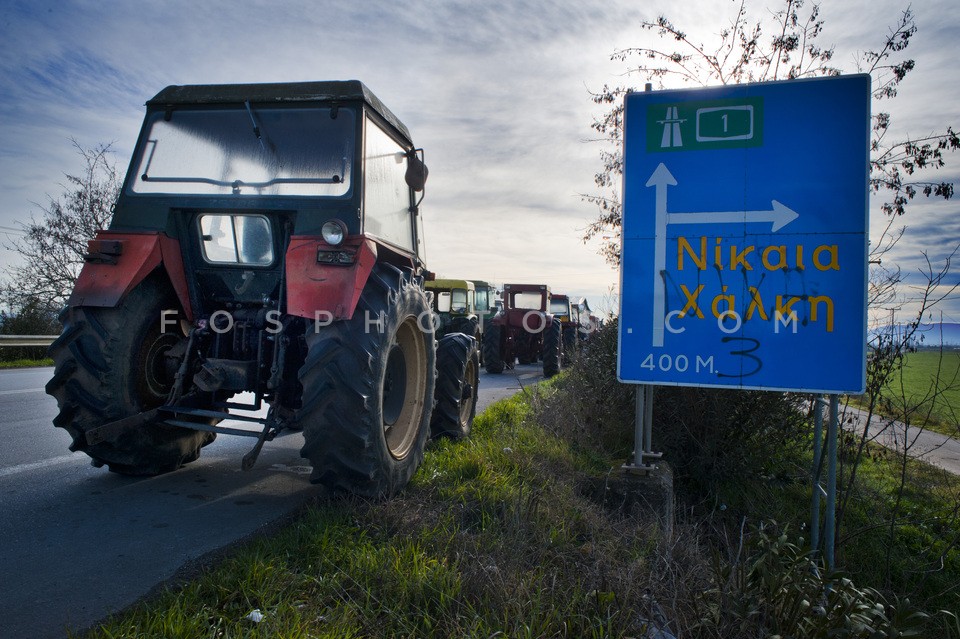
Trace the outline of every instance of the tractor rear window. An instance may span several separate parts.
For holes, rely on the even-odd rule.
[[[565,316],[569,315],[569,303],[566,301],[562,301],[552,300],[550,307],[550,312],[555,315],[560,315]]]
[[[265,266],[273,263],[273,242],[270,224],[266,217],[259,215],[231,215],[211,214],[199,216],[199,223],[204,257],[208,262],[224,264],[236,264]]]
[[[528,292],[522,292],[520,293],[515,293],[512,298],[512,307],[518,309],[539,310],[543,310],[542,305],[542,297],[540,293]]]
[[[145,124],[146,130],[132,190],[140,194],[260,195],[341,196],[349,193],[356,131],[354,111],[341,106],[334,119],[327,108],[269,108],[249,104],[236,107],[209,109],[178,109],[165,113],[153,113]]]
[[[467,289],[452,289],[452,312],[463,313],[467,312],[468,306],[467,293]]]

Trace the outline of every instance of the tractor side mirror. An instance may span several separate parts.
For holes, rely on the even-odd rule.
[[[428,175],[428,170],[422,159],[423,149],[412,149],[407,155],[408,160],[405,175],[405,180],[408,186],[416,192],[423,191]]]

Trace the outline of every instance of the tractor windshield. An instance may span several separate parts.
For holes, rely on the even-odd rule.
[[[466,313],[468,308],[467,289],[452,289],[452,311],[456,313]]]
[[[151,114],[148,118],[135,176],[131,183],[133,192],[141,194],[260,195],[341,196],[350,192],[356,132],[355,114],[351,109],[340,107],[334,115],[330,108],[277,108],[257,107],[248,103],[232,108],[183,108]]]
[[[512,295],[512,307],[516,309],[535,310],[544,310],[542,294],[537,292],[519,292]]]
[[[564,300],[551,300],[550,311],[552,314],[565,317],[569,315],[569,302]]]
[[[476,288],[476,307],[477,311],[488,311],[490,308],[489,289],[485,288]]]

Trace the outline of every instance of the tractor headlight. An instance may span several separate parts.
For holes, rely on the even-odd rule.
[[[346,235],[346,229],[343,223],[338,220],[329,220],[322,225],[321,234],[325,242],[332,246],[336,246],[342,243]]]

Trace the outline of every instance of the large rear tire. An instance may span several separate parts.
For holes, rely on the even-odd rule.
[[[555,318],[544,331],[543,344],[543,371],[545,378],[553,377],[559,373],[561,364],[561,323]]]
[[[305,438],[301,453],[313,466],[311,481],[335,490],[344,490],[370,497],[390,496],[404,488],[420,464],[430,429],[435,383],[435,344],[429,304],[422,288],[407,272],[381,262],[370,275],[352,319],[333,323],[325,327],[310,327],[306,333],[307,355],[298,375],[303,390],[302,405],[295,415]]]
[[[485,370],[491,374],[500,374],[504,369],[504,362],[501,355],[501,326],[491,323],[486,329],[483,335],[483,355]]]
[[[70,450],[86,452],[97,466],[108,465],[111,471],[131,475],[154,475],[174,470],[199,457],[200,449],[215,439],[214,433],[167,426],[160,418],[127,431],[114,440],[88,445],[85,434],[91,429],[162,405],[167,398],[179,360],[172,355],[186,339],[177,322],[161,330],[161,310],[178,308],[176,298],[168,285],[157,277],[151,277],[139,285],[116,308],[72,307],[62,313],[63,332],[50,347],[49,353],[55,364],[54,377],[46,384],[46,392],[56,398],[60,410],[53,424],[65,429],[73,439]]]
[[[436,401],[431,422],[431,437],[446,436],[456,439],[469,437],[476,411],[478,397],[479,357],[476,339],[461,333],[453,333],[442,338],[437,348],[437,380],[435,394]]]

